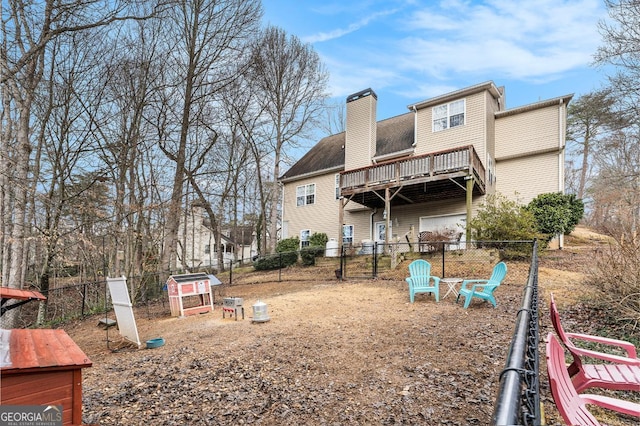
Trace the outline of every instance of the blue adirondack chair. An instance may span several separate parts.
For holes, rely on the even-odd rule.
[[[440,278],[435,276],[431,276],[430,272],[431,270],[431,264],[423,259],[418,259],[409,264],[409,270],[410,276],[406,278],[409,288],[410,302],[413,303],[415,294],[420,293],[433,293],[437,303],[439,300],[439,286]],[[431,280],[434,283],[431,285]]]
[[[456,304],[461,296],[465,297],[464,309],[466,309],[469,305],[473,297],[476,297],[490,302],[495,308],[497,304],[493,293],[505,278],[507,271],[507,265],[503,262],[499,262],[494,268],[491,277],[487,280],[483,279],[465,280],[463,281],[456,300]]]

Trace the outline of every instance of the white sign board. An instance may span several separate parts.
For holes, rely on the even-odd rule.
[[[141,345],[139,337],[132,307],[126,283],[126,278],[123,276],[118,278],[107,278],[108,284],[120,334],[126,339],[138,345],[139,349]]]

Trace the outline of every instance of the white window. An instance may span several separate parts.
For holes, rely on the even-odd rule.
[[[296,203],[297,207],[315,203],[315,184],[310,184],[306,185],[296,186]]]
[[[305,247],[309,246],[310,242],[309,243],[310,231],[309,229],[305,229],[300,231],[300,235],[301,247]]]
[[[344,245],[349,245],[353,244],[354,236],[354,226],[352,225],[343,225],[342,232],[342,241]]]
[[[340,198],[340,174],[336,174],[335,177],[335,198],[336,200]]]
[[[209,246],[208,244],[204,246],[204,253],[206,254],[210,254],[210,244]]]
[[[436,106],[432,108],[433,132],[439,131],[454,127],[460,126],[465,124],[465,99],[461,99],[450,103]]]
[[[492,185],[495,183],[496,178],[495,173],[494,162],[491,156],[492,155],[487,154],[487,176],[489,184]]]

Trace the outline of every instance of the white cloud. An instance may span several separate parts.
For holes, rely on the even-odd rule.
[[[396,84],[402,79],[394,69],[366,65],[364,66],[354,66],[353,61],[345,61],[329,57],[322,57],[322,59],[331,71],[329,83],[330,96],[342,98],[361,90],[368,88],[372,88],[377,91]]]
[[[379,18],[391,15],[397,12],[397,9],[393,9],[374,13],[367,16],[354,23],[350,24],[345,28],[341,28],[326,32],[321,32],[313,35],[301,37],[303,41],[310,43],[322,42],[335,39],[356,31],[366,26],[371,22]]]
[[[545,78],[588,64],[600,41],[596,24],[605,12],[597,0],[567,1],[548,0],[534,1],[489,0],[483,3],[466,1],[446,2],[446,7],[416,10],[407,24],[413,35],[398,42],[403,55],[401,62],[403,69],[427,73],[437,79],[448,79],[454,74],[487,74],[525,80]]]

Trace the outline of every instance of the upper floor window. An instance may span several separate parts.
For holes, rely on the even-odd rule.
[[[336,174],[335,177],[335,198],[337,201],[340,197],[340,174]]]
[[[458,126],[465,125],[465,99],[454,101],[449,103],[436,106],[432,108],[433,124],[433,132],[439,131]]]
[[[296,206],[302,206],[315,203],[315,184],[310,184],[306,185],[296,186]]]

